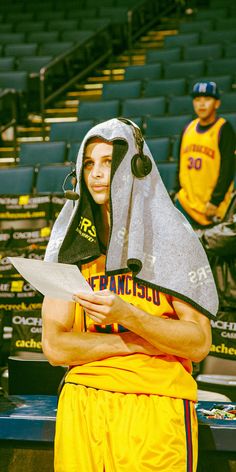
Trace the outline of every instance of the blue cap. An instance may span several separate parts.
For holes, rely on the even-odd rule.
[[[216,100],[220,98],[220,95],[219,90],[215,82],[211,81],[207,82],[200,82],[196,83],[193,87],[192,93],[192,97],[194,98],[198,96],[207,96],[215,98]]]

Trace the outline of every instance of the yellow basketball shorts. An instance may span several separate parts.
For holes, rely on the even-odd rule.
[[[57,415],[55,445],[55,472],[192,472],[196,471],[197,461],[197,420],[194,405],[191,401],[153,395],[113,393],[73,384],[65,384],[60,395]]]

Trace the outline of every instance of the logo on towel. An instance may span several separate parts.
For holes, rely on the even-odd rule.
[[[81,216],[80,222],[79,225],[76,230],[80,236],[84,237],[85,238],[90,242],[95,242],[96,234],[96,229],[94,225],[93,226],[92,221],[85,217]]]

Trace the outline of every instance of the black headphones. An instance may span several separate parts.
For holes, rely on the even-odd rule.
[[[65,178],[62,185],[62,189],[64,193],[65,198],[71,200],[75,201],[79,199],[79,193],[78,195],[75,191],[75,188],[66,190],[65,187],[66,184],[69,177],[73,177],[76,178],[76,172],[74,168]]]
[[[126,124],[132,128],[133,135],[138,149],[138,153],[133,156],[131,162],[131,169],[134,176],[138,178],[143,178],[149,174],[151,172],[152,168],[152,164],[151,160],[148,156],[143,154],[143,149],[144,141],[142,133],[139,127],[133,125],[133,123],[129,120],[125,118],[119,116],[118,120]]]

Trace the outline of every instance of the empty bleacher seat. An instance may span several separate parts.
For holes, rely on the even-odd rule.
[[[12,88],[18,91],[19,92],[27,92],[28,84],[28,76],[27,72],[23,71],[12,71],[8,72],[0,72],[0,87],[3,88]]]
[[[234,58],[227,58],[210,61],[207,64],[207,75],[219,75],[223,73],[226,74],[230,74],[235,72],[236,70],[236,57]]]
[[[0,71],[10,71],[14,70],[15,64],[15,62],[14,57],[1,57],[0,60]]]
[[[47,165],[43,166],[40,166],[38,171],[36,183],[35,188],[36,186],[36,193],[40,194],[41,193],[57,193],[62,194],[63,192],[62,186],[64,181],[66,177],[71,171],[71,167],[64,165]]]
[[[168,192],[172,192],[174,190],[176,179],[177,167],[177,163],[175,162],[162,163],[158,163],[157,167],[160,173],[161,177]]]
[[[15,29],[16,32],[21,32],[28,33],[34,31],[42,31],[46,30],[46,22],[44,21],[23,21],[16,24]]]
[[[20,43],[24,42],[25,38],[25,34],[23,33],[1,33],[0,31],[0,44],[4,44],[17,43],[17,42]]]
[[[187,95],[183,96],[174,96],[169,99],[168,112],[170,115],[185,114],[193,114],[193,110],[192,99],[190,95]]]
[[[205,68],[205,66],[204,61],[200,60],[195,60],[197,61],[183,61],[175,62],[168,64],[167,63],[164,67],[164,77],[167,78],[178,78],[185,77],[187,78],[196,77],[204,74]]]
[[[10,167],[6,168],[2,167],[0,171],[0,195],[7,194],[17,195],[24,194],[28,194],[32,193],[34,180],[34,166],[29,166],[27,167]]]
[[[164,37],[164,47],[166,47],[185,46],[186,44],[191,45],[195,45],[199,43],[199,33],[192,33],[186,34],[188,33],[184,34],[178,34],[167,36]]]
[[[50,20],[48,23],[48,30],[63,31],[74,30],[78,29],[78,20],[76,19],[70,19],[72,20],[67,19],[63,19],[59,20],[55,19],[56,20]]]
[[[220,44],[203,44],[205,45],[189,46],[187,45],[184,49],[183,56],[185,61],[186,60],[190,60],[194,58],[194,60],[200,60],[217,59],[221,57],[222,57],[222,45]]]
[[[180,135],[182,131],[188,122],[192,119],[192,115],[183,115],[179,116],[175,116],[153,117],[148,117],[146,120],[145,137],[172,137],[178,135]]]
[[[181,48],[179,47],[174,47],[176,48],[162,49],[148,49],[146,55],[146,63],[148,64],[157,63],[155,62],[167,63],[180,60],[181,56]]]
[[[142,117],[164,115],[166,107],[166,102],[165,97],[154,97],[152,98],[147,98],[127,99],[123,101],[122,108],[122,116],[129,116],[129,117],[141,115]]]
[[[76,162],[78,153],[81,144],[81,140],[80,142],[71,142],[69,146],[67,161],[68,159],[68,162]]]
[[[18,70],[23,70],[29,72],[29,73],[34,72],[39,72],[41,68],[47,65],[53,58],[52,56],[25,56],[27,57],[23,57],[19,58],[18,63],[18,67],[17,65]]]
[[[94,120],[85,120],[87,121],[75,122],[64,122],[52,123],[50,131],[50,141],[62,141],[69,142],[78,141],[82,141],[86,133],[91,129],[94,124]]]
[[[66,156],[67,146],[65,142],[61,142],[47,142],[21,143],[20,147],[19,158],[19,163],[22,165],[34,165],[32,166],[58,163],[62,163],[66,160]]]
[[[193,33],[200,32],[213,29],[213,22],[210,18],[209,20],[197,21],[184,21],[180,23],[179,28],[180,33]]]
[[[163,161],[167,161],[169,159],[170,155],[170,139],[168,138],[147,138],[146,140],[146,144],[147,144],[156,163]]]
[[[28,56],[32,56],[37,54],[38,44],[36,43],[16,43],[14,44],[7,44],[5,47],[5,56],[13,56],[17,57]]]
[[[94,31],[89,29],[86,29],[82,30],[76,30],[70,31],[72,30],[67,31],[63,31],[61,34],[61,37],[62,41],[66,42],[67,41],[73,41],[74,44],[78,43],[82,43],[94,36]]]
[[[45,43],[40,46],[40,54],[45,55],[47,54],[53,56],[57,56],[72,48],[74,45],[72,41],[62,41],[58,42],[55,42]]]
[[[186,80],[183,78],[179,78],[177,79],[165,79],[149,81],[147,83],[145,86],[143,94],[144,97],[167,96],[176,95],[183,95],[186,91]]]
[[[120,113],[120,105],[119,100],[106,100],[102,101],[81,101],[79,104],[78,115],[79,119],[84,120],[88,120],[92,119],[97,122],[115,117],[117,117]]]
[[[232,42],[236,40],[236,31],[234,30],[218,30],[216,31],[208,31],[202,32],[201,37],[201,43],[209,43],[207,44],[214,43],[221,43]]]
[[[134,80],[138,77],[139,80],[145,80],[158,79],[161,77],[162,73],[162,68],[161,64],[156,63],[154,64],[136,65],[127,66],[125,69],[124,79],[127,80]]]
[[[51,42],[55,42],[59,40],[59,31],[35,31],[31,32],[27,35],[28,42],[35,42],[39,44],[44,43]]]
[[[102,99],[106,100],[113,99],[119,99],[136,98],[140,97],[141,93],[141,88],[142,84],[141,80],[136,80],[138,81],[110,82],[106,82],[103,84],[102,95]]]

